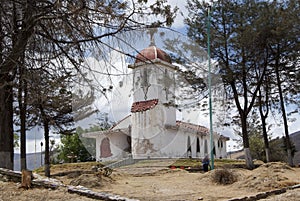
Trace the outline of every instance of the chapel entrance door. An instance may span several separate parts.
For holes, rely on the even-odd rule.
[[[104,138],[101,142],[100,149],[100,157],[102,158],[106,158],[112,156],[110,145],[110,141],[108,137]]]

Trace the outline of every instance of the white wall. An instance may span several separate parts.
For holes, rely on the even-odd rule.
[[[121,132],[117,132],[115,133],[111,133],[107,135],[99,135],[96,139],[96,160],[99,161],[118,160],[124,158],[126,158],[128,154],[125,150],[129,146],[127,139],[127,134]],[[110,141],[110,147],[112,155],[111,157],[103,158],[99,157],[101,156],[100,149],[101,144],[102,140],[106,137],[108,137]]]

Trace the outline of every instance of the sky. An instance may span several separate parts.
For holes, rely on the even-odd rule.
[[[118,54],[115,52],[111,52],[111,61],[114,65],[119,67],[128,74],[128,76],[122,77],[113,77],[109,79],[107,77],[98,75],[97,79],[102,81],[106,80],[113,83],[113,90],[107,92],[107,97],[99,95],[93,106],[103,113],[108,113],[111,120],[116,122],[128,115],[130,112],[130,108],[132,103],[131,90],[132,89],[130,69],[127,69],[126,60],[123,56]],[[177,112],[178,119],[189,122],[209,127],[208,117],[204,115],[201,111],[193,109],[185,110],[181,112]],[[42,141],[45,145],[43,138],[43,130],[40,128],[35,128],[28,132],[27,139],[27,153],[39,152],[45,148],[39,145]],[[188,13],[185,7],[185,1],[179,0],[168,0],[170,4],[179,8],[177,16],[172,28],[181,32],[181,33],[185,33],[186,29],[183,20]],[[87,129],[90,126],[97,123],[100,116],[95,114],[91,117],[77,123],[77,125]],[[295,122],[289,123],[289,131],[292,133],[300,130],[300,121],[299,114],[295,114],[296,120]],[[236,138],[231,128],[215,128],[213,130],[231,138]],[[103,62],[89,56],[86,61],[90,66],[94,66],[96,69],[103,65]],[[283,135],[283,127],[279,125],[273,127],[274,137]],[[142,49],[150,44],[146,39],[145,42],[137,44],[137,49]],[[237,145],[233,141],[229,141],[227,149],[230,151],[234,150],[233,147]],[[49,139],[54,139],[59,144],[59,135],[51,134]],[[157,46],[163,49],[163,46],[158,39],[156,40]],[[111,73],[117,73],[113,69]],[[184,35],[180,35],[181,38],[185,36]],[[169,37],[175,37],[177,36],[168,36]],[[19,152],[19,149],[14,151]],[[273,121],[273,123],[279,123],[274,121]]]

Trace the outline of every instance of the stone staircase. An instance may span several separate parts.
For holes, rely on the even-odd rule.
[[[105,166],[104,167],[104,168],[108,168],[112,169],[124,166],[130,165],[135,163],[136,162],[135,159],[132,158],[132,156],[130,156],[126,158],[116,162],[109,164]]]

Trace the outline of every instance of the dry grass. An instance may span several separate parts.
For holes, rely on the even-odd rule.
[[[230,170],[226,168],[221,168],[223,169],[216,169],[211,175],[213,183],[214,182],[219,184],[226,185],[231,184],[237,181],[238,177],[237,175]]]
[[[78,163],[69,163],[59,164],[51,165],[51,169],[50,167],[51,173],[56,173],[61,171],[76,170],[91,170],[93,166],[97,166],[101,167],[105,165],[104,164],[97,162],[82,162]],[[35,173],[43,173],[44,169],[44,167],[37,168],[39,169],[34,170]]]

